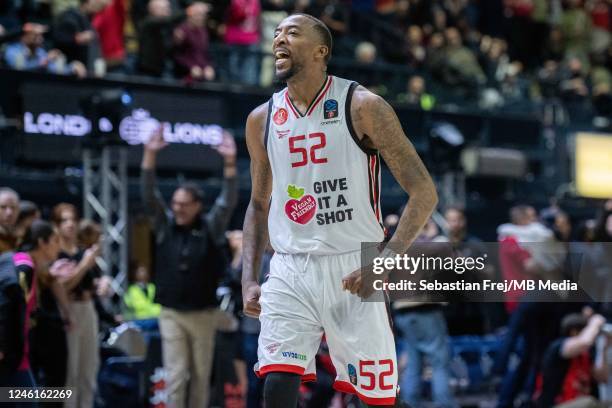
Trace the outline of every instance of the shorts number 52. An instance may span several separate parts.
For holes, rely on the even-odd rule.
[[[393,359],[386,359],[384,360],[378,360],[378,365],[375,361],[369,360],[359,360],[359,376],[368,380],[367,383],[360,382],[360,388],[366,391],[370,391],[375,389],[377,380],[375,372],[369,367],[375,367],[376,365],[382,368],[387,367],[384,371],[380,371],[378,378],[378,388],[381,390],[389,390],[393,389],[394,385],[385,383],[386,377],[392,375],[394,371]]]

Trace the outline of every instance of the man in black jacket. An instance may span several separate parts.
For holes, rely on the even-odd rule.
[[[79,8],[72,7],[60,14],[55,22],[53,30],[53,39],[57,48],[65,54],[68,61],[79,61],[85,65],[89,71],[93,70],[95,60],[101,57],[98,37],[91,24],[91,19],[93,15],[104,9],[108,5],[108,0],[79,0]]]
[[[142,194],[146,210],[153,221],[156,238],[156,259],[155,268],[156,302],[161,304],[160,325],[162,340],[164,366],[167,372],[167,384],[170,405],[177,408],[185,407],[187,381],[189,377],[189,407],[206,407],[208,402],[210,376],[217,316],[216,288],[224,266],[219,244],[224,241],[224,234],[237,201],[236,158],[236,146],[230,134],[224,134],[223,142],[215,148],[224,159],[224,182],[222,191],[209,213],[203,214],[203,191],[194,183],[185,183],[174,191],[170,210],[166,207],[156,186],[154,173],[157,153],[167,145],[160,128],[145,145],[142,163]]]

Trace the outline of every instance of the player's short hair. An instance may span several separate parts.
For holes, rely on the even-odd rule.
[[[289,16],[301,16],[306,18],[313,23],[313,28],[319,37],[323,45],[325,45],[328,49],[328,53],[325,57],[325,63],[327,64],[331,58],[333,43],[332,35],[328,27],[319,19],[311,15],[303,13],[296,13]]]

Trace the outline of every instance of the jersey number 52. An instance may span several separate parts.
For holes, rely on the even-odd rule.
[[[326,138],[324,133],[320,132],[317,132],[306,135],[302,135],[292,136],[288,138],[289,144],[289,150],[292,155],[292,161],[291,166],[294,168],[303,166],[308,164],[309,158],[311,163],[318,164],[327,163],[327,158],[321,157],[317,157],[317,151],[325,147],[326,145]],[[304,145],[309,142],[302,142],[308,139],[318,139],[318,142],[312,145],[308,151]]]

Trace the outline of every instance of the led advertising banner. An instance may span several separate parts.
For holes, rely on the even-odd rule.
[[[24,111],[23,115],[24,133],[32,135],[48,135],[78,137],[87,136],[92,130],[92,126],[97,126],[101,133],[119,132],[120,137],[128,143],[133,145],[145,143],[152,131],[162,124],[164,128],[164,136],[167,141],[173,143],[214,145],[220,143],[222,136],[222,126],[224,121],[223,104],[219,98],[180,94],[176,92],[159,92],[140,90],[126,90],[123,99],[127,107],[126,116],[121,119],[117,129],[113,129],[113,125],[103,117],[97,124],[91,124],[82,111],[81,102],[101,89],[77,84],[69,86],[44,82],[30,82],[23,85],[22,90]]]
[[[575,139],[575,184],[578,195],[593,198],[607,198],[612,197],[612,134],[602,134],[581,132],[576,134]]]
[[[213,171],[221,166],[221,159],[211,147],[221,142],[226,121],[224,100],[217,95],[202,95],[176,89],[163,89],[123,88],[119,86],[99,86],[89,83],[57,83],[36,80],[24,82],[21,87],[23,131],[23,160],[37,162],[76,164],[81,160],[81,142],[93,133],[98,136],[117,135],[129,145],[129,166],[138,166],[142,152],[141,146],[159,126],[163,126],[164,138],[171,144],[160,157],[158,164],[160,169],[174,170]],[[116,103],[123,104],[122,117],[112,120],[103,115],[93,122],[83,111],[83,101],[107,89],[122,90],[121,97]]]

